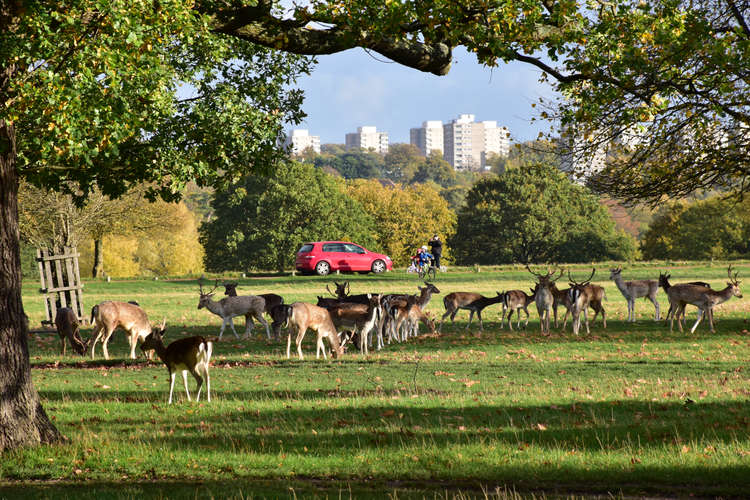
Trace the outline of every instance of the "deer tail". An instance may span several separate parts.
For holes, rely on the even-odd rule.
[[[98,305],[94,305],[91,311],[91,317],[90,324],[94,324],[95,317],[98,313],[98,309],[99,309]]]

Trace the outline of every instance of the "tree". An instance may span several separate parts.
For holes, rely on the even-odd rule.
[[[608,259],[628,260],[636,254],[634,240],[617,230],[606,208],[585,188],[571,182],[562,172],[551,166],[538,165],[522,170],[518,169],[510,170],[499,176],[486,178],[477,182],[467,195],[465,206],[458,213],[457,232],[450,242],[458,264],[495,264],[517,262],[579,262]]]
[[[385,172],[387,177],[396,182],[410,182],[414,177],[418,166],[424,163],[424,158],[418,148],[411,144],[400,144],[391,144],[384,158],[385,162]]]
[[[444,160],[439,152],[435,151],[431,151],[427,158],[417,164],[416,169],[409,183],[424,183],[430,181],[434,182],[445,188],[455,185],[457,181],[455,172],[453,168],[448,162]]]
[[[375,237],[378,247],[388,254],[396,264],[405,265],[419,246],[425,245],[434,234],[439,234],[444,241],[452,235],[455,229],[455,215],[450,209],[446,201],[441,198],[437,190],[429,185],[396,186],[384,186],[376,180],[356,180],[348,184],[347,193],[360,204],[375,222]],[[450,260],[450,249],[444,249],[444,258]]]
[[[121,196],[132,185],[147,181],[152,187],[148,196],[174,200],[189,179],[201,185],[221,185],[232,181],[249,168],[270,168],[281,156],[275,143],[285,121],[299,122],[301,94],[291,87],[297,74],[310,70],[308,59],[263,49],[249,42],[210,34],[206,19],[182,1],[141,2],[76,0],[64,4],[5,2],[0,7],[0,134],[0,386],[5,389],[0,397],[0,451],[21,446],[59,441],[62,437],[47,416],[32,385],[20,285],[18,198],[19,179],[23,178],[34,185],[70,194],[81,203],[95,186],[106,196]],[[177,88],[192,89],[189,96],[178,97]]]
[[[690,203],[683,201],[672,203],[660,210],[644,235],[642,246],[644,258],[651,259],[688,259],[692,260],[727,259],[745,257],[750,253],[749,239],[750,233],[750,204],[747,200],[739,204],[717,197]]]
[[[340,173],[343,177],[348,179],[361,178],[378,178],[383,175],[384,167],[383,157],[375,152],[360,150],[353,151],[346,151],[336,154],[326,154],[316,156],[313,163],[320,168],[331,167]]]
[[[254,175],[249,176],[236,186],[216,192],[212,201],[215,217],[201,226],[201,241],[206,251],[206,266],[209,271],[275,269],[280,272],[290,268],[293,264],[296,252],[302,244],[308,241],[331,240],[346,240],[359,243],[373,250],[378,250],[374,237],[375,229],[372,220],[358,203],[346,196],[341,182],[311,165],[291,161],[281,166],[269,177]]]

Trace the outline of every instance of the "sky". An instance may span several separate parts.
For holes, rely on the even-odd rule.
[[[450,73],[445,76],[436,76],[399,65],[376,53],[357,48],[337,54],[318,57],[318,64],[311,74],[298,80],[298,84],[305,92],[304,110],[308,115],[304,122],[295,128],[307,128],[311,135],[319,135],[322,143],[345,143],[345,133],[355,132],[358,126],[373,125],[380,131],[388,132],[390,143],[409,143],[409,129],[420,126],[426,119],[448,122],[462,114],[474,114],[477,121],[496,120],[500,126],[507,126],[514,141],[534,140],[540,131],[548,132],[551,124],[545,121],[530,122],[539,108],[532,108],[532,103],[555,96],[554,92],[548,85],[538,83],[540,71],[524,63],[513,63],[490,69],[477,63],[475,57],[461,48],[454,50],[454,60]]]

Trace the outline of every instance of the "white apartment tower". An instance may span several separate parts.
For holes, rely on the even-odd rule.
[[[298,155],[304,152],[306,149],[311,148],[316,153],[321,153],[320,142],[320,137],[309,135],[309,131],[305,129],[296,129],[288,133],[284,141],[284,145],[292,155]]]
[[[484,150],[482,158],[482,166],[486,166],[486,161],[489,156],[496,155],[504,157],[508,156],[510,148],[509,130],[505,127],[499,127],[496,121],[483,121],[484,131]]]
[[[372,150],[383,155],[388,152],[389,141],[387,132],[377,132],[376,126],[363,126],[357,128],[357,133],[346,133],[346,149],[360,148],[364,150]]]
[[[410,129],[410,143],[419,149],[423,156],[428,156],[433,151],[437,151],[442,155],[444,151],[444,138],[443,125],[441,121],[424,121],[421,127]]]
[[[456,119],[443,125],[444,159],[448,162],[457,170],[477,170],[485,167],[488,156],[495,154],[505,156],[509,154],[509,133],[507,128],[498,126],[496,121],[490,121],[476,122],[474,114],[462,114]]]

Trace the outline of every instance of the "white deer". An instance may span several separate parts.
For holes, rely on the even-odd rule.
[[[610,269],[610,279],[613,280],[620,291],[627,301],[628,313],[628,321],[632,322],[636,322],[634,310],[636,298],[644,297],[651,301],[655,308],[655,315],[654,320],[660,320],[660,306],[656,298],[658,291],[658,281],[654,280],[638,280],[624,281],[621,275],[622,269],[618,267],[615,269]]]
[[[266,307],[264,298],[257,296],[230,296],[217,301],[212,300],[213,292],[218,287],[218,283],[208,294],[203,292],[202,284],[200,284],[200,296],[198,305],[198,309],[205,307],[211,312],[222,318],[222,324],[219,335],[220,341],[227,324],[230,326],[236,338],[240,339],[233,324],[232,318],[238,316],[245,316],[246,322],[245,337],[249,338],[254,326],[252,318],[254,317],[265,327],[267,338],[271,338],[268,322],[262,317]]]

